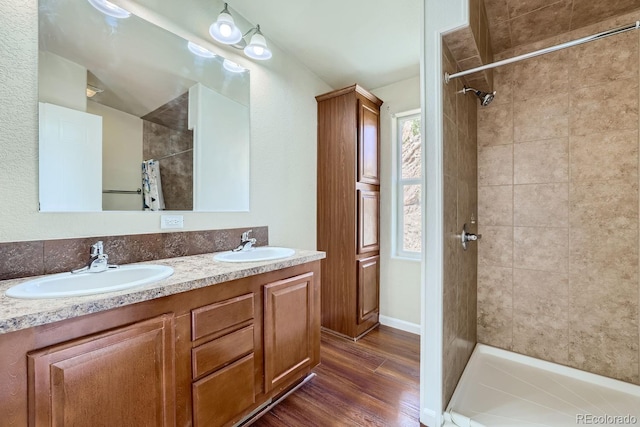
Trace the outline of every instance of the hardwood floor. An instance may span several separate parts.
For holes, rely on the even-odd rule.
[[[321,344],[321,364],[313,371],[318,375],[253,424],[254,427],[362,426],[401,427],[419,426],[419,336],[384,326],[380,326],[355,343],[323,332]]]

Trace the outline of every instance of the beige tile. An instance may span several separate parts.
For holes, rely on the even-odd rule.
[[[567,273],[558,273],[514,268],[513,273],[514,313],[525,313],[534,316],[544,316],[555,319],[562,319],[567,320],[569,304],[569,278]]]
[[[478,155],[478,184],[482,186],[489,185],[509,185],[513,183],[513,144],[493,147],[485,147],[479,148]]]
[[[570,125],[571,135],[585,135],[613,130],[638,129],[638,78],[633,79],[619,80],[586,88],[582,88],[572,91],[570,104],[571,112]]]
[[[514,142],[521,142],[564,137],[568,136],[569,132],[569,93],[557,93],[555,94],[547,95],[531,98],[525,101],[518,101],[514,103]]]
[[[569,194],[569,187],[567,183],[561,183],[557,184],[536,184],[514,185],[514,224],[517,226],[560,227],[568,227]]]
[[[477,336],[479,342],[506,349],[511,349],[512,341],[512,269],[480,265],[478,269],[478,325]]]
[[[512,267],[513,263],[513,227],[489,226],[480,226],[479,231],[482,237],[478,242],[478,263],[484,265],[508,267]]]
[[[570,278],[570,307],[568,311],[573,322],[579,323],[582,328],[590,328],[594,330],[605,328],[629,332],[638,331],[638,303],[639,293],[637,280],[623,280],[615,274],[579,274],[571,273]]]
[[[568,51],[562,50],[560,51],[520,62],[514,64],[513,83],[515,89],[513,95],[515,100],[520,101],[545,95],[566,92],[569,82],[570,57]]]
[[[568,138],[553,139],[514,144],[514,184],[550,183],[568,182],[568,167],[569,159]]]
[[[457,156],[458,146],[458,131],[455,122],[445,117],[443,125],[443,166],[445,175],[457,176],[458,166],[458,160]]]
[[[478,42],[480,38],[479,36],[480,24],[480,8],[481,0],[469,0],[468,3],[469,21],[469,25],[471,30],[474,35],[475,40]],[[477,44],[480,45],[480,43]]]
[[[514,46],[526,44],[541,40],[544,40],[550,37],[567,32],[570,28],[571,20],[572,0],[562,0],[545,7],[517,17],[511,20],[511,35]]]
[[[466,180],[470,182],[473,181],[477,181],[477,155],[478,151],[474,140],[473,142],[469,135],[462,131],[461,126],[458,130],[458,139],[459,143],[458,148],[458,160],[459,164],[458,173],[458,177]]]
[[[568,323],[566,315],[558,318],[541,315],[533,315],[526,313],[514,311],[513,334],[513,351],[519,353],[525,354],[529,356],[561,364],[566,364],[569,358]]]
[[[456,176],[446,175],[445,174],[444,179],[443,209],[444,207],[443,216],[444,214],[443,223],[445,234],[452,234],[458,232],[457,222],[458,208],[457,204],[458,198],[458,180]]]
[[[512,47],[510,25],[508,21],[501,22],[491,22],[490,35],[491,47],[494,53],[494,62],[495,60],[495,55],[506,51]]]
[[[445,279],[443,293],[443,338],[444,342],[451,342],[457,335],[458,322],[457,309],[457,289],[454,282],[451,280],[456,280],[448,277],[447,272],[451,270],[446,265],[444,273]]]
[[[513,93],[512,89],[513,83],[513,65],[508,65],[499,67],[493,70],[494,82],[494,90],[496,91],[496,95],[490,106],[496,106],[502,104],[507,104],[512,102],[513,98]]]
[[[621,131],[615,130],[603,133],[591,134],[571,137],[571,181],[600,181],[616,179],[634,181],[638,181],[638,129]]]
[[[570,221],[571,227],[610,227],[637,230],[639,214],[638,210],[639,202],[637,181],[598,181],[595,182],[572,183],[570,190]]]
[[[443,36],[443,40],[453,56],[457,59],[465,59],[479,54],[478,50],[476,46],[472,31],[469,26],[464,27],[464,28],[448,33]]]
[[[493,103],[488,106],[478,109],[478,146],[483,147],[509,144],[513,143],[513,137],[514,133],[512,103],[494,105]],[[466,96],[474,96],[470,94]]]
[[[470,143],[475,146],[477,152],[478,143],[477,139],[478,131],[478,126],[477,109],[479,108],[477,102],[471,97],[462,97],[466,100],[467,108],[467,119],[468,133]]]
[[[577,46],[569,50],[572,60],[571,74],[570,78],[572,89],[587,87],[615,80],[624,79],[638,78],[639,67],[638,46],[638,35],[633,31]]]
[[[540,9],[546,6],[550,3],[548,0],[507,0],[508,6],[509,16],[512,18]]]
[[[478,188],[478,220],[480,224],[494,226],[509,226],[513,225],[513,186],[509,185],[507,186],[482,186]]]
[[[457,211],[456,232],[462,229],[463,224],[470,223],[471,214],[477,214],[476,206],[474,204],[475,199],[470,193],[475,192],[477,187],[470,188],[468,182],[463,179],[458,179],[457,184],[457,192],[458,196],[457,201]]]
[[[567,271],[568,265],[568,228],[519,227],[514,227],[513,265],[518,268],[563,273]]]
[[[510,19],[508,5],[507,0],[484,0],[487,15],[491,22],[498,22],[505,21]]]
[[[573,11],[573,28],[578,28],[594,22],[603,21],[607,18],[623,13],[638,9],[638,0],[618,0],[614,2],[602,2],[590,0],[574,0]]]
[[[628,232],[630,230],[606,228],[572,228],[570,238],[570,260],[572,277],[579,275],[587,276],[600,274],[610,277],[616,277],[621,280],[638,281],[638,240],[637,232]]]
[[[594,330],[590,328],[585,330],[580,327],[580,323],[570,324],[569,341],[569,365],[579,369],[637,384],[640,382],[639,374],[638,345],[638,334],[637,330],[631,334],[609,329]]]

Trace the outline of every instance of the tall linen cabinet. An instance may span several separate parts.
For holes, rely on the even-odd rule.
[[[318,249],[326,252],[326,259],[322,261],[322,329],[356,340],[378,325],[379,311],[379,203],[380,199],[379,134],[379,114],[382,101],[358,85],[352,86],[317,96],[318,108],[318,169],[317,192],[317,231]]]

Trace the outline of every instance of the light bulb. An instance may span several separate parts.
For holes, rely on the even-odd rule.
[[[255,46],[253,49],[254,53],[257,55],[263,55],[264,51],[264,48],[260,46]]]
[[[220,25],[219,30],[221,34],[225,37],[229,37],[231,35],[232,31],[232,29],[230,25],[226,23],[224,23]]]

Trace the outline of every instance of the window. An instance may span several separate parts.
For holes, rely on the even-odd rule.
[[[400,257],[415,258],[420,258],[422,234],[421,209],[422,146],[421,131],[421,120],[420,109],[398,114],[395,117],[395,148],[396,152],[395,177],[396,186],[395,191],[395,198],[396,232],[394,237],[395,247],[395,254]]]

